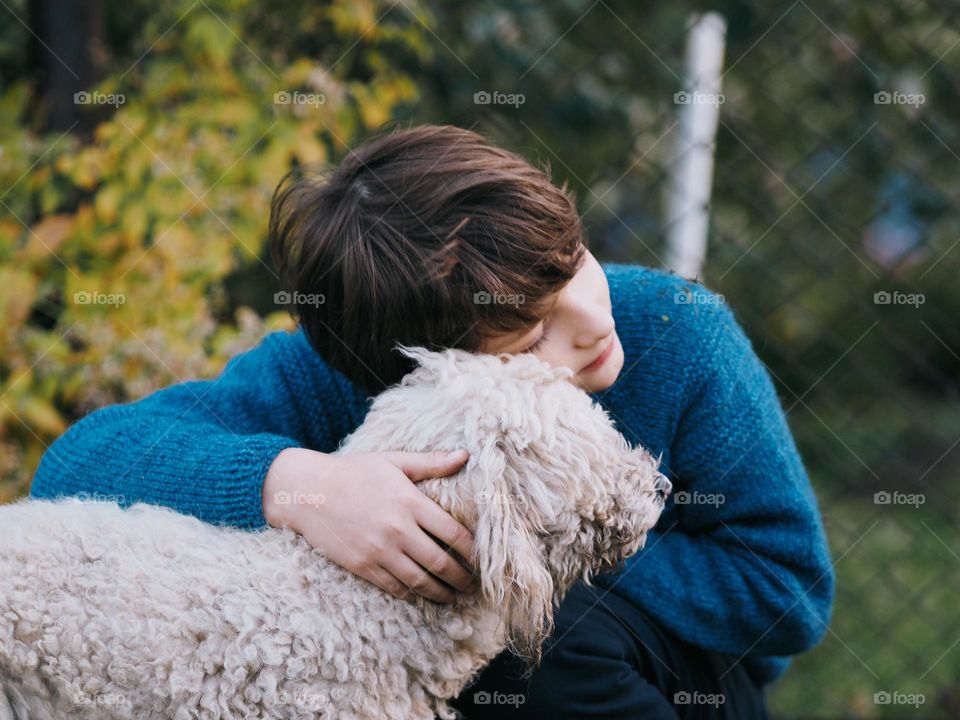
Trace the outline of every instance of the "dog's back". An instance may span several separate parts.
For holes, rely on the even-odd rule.
[[[113,503],[70,500],[24,502],[0,508],[5,547],[0,557],[0,685],[30,704],[30,717],[121,718],[414,718],[453,717],[446,704],[513,636],[539,643],[553,600],[603,553],[616,555],[637,542],[656,519],[656,504],[645,496],[653,486],[655,462],[626,452],[628,446],[586,395],[563,383],[568,370],[553,370],[529,357],[516,359],[508,369],[495,356],[473,357],[461,352],[423,353],[423,366],[377,398],[367,418],[337,452],[468,448],[471,461],[456,477],[419,484],[436,498],[444,487],[444,506],[477,530],[484,592],[460,597],[453,606],[399,600],[332,563],[290,530],[243,531],[210,525],[163,508],[138,504],[124,511]],[[557,520],[571,535],[570,551],[550,556],[562,566],[548,568],[542,539],[527,524],[533,505],[521,512],[510,504],[526,487],[502,485],[507,476],[536,482],[532,498],[543,522]],[[568,457],[545,457],[540,450],[563,447]],[[521,458],[513,443],[529,446]],[[551,518],[552,507],[570,515]]]
[[[190,708],[189,717],[313,718],[333,706],[357,717],[434,717],[436,691],[445,694],[480,665],[469,648],[473,634],[493,635],[492,627],[472,627],[455,608],[398,600],[327,560],[292,531],[272,529],[254,533],[212,526],[163,508],[140,504],[125,510],[113,503],[67,500],[22,502],[2,509],[6,547],[0,559],[0,685],[32,710],[27,717],[83,718],[172,718]],[[393,673],[392,681],[385,684],[383,672]],[[365,716],[362,707],[381,709]],[[448,666],[437,666],[442,654]]]

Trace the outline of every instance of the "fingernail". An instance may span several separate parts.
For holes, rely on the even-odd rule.
[[[448,458],[451,460],[459,460],[463,459],[466,455],[466,449],[457,449],[459,450],[452,451],[448,453]]]

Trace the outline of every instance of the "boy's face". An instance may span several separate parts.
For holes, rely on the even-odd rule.
[[[603,269],[588,250],[578,272],[556,296],[556,302],[547,319],[529,330],[488,339],[479,350],[489,353],[516,353],[529,352],[553,366],[563,366],[573,369],[576,373],[572,380],[576,385],[589,392],[596,392],[610,387],[619,375],[624,363],[623,350],[615,330],[608,284]]]

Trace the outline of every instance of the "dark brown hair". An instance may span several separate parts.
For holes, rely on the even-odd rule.
[[[486,337],[530,329],[545,316],[556,294],[576,272],[585,250],[585,236],[572,193],[551,183],[549,175],[513,153],[492,144],[476,132],[452,126],[426,125],[384,133],[349,152],[337,167],[322,171],[294,170],[283,179],[274,194],[270,222],[270,252],[280,276],[279,302],[288,302],[313,348],[330,364],[372,395],[395,383],[412,368],[411,361],[392,348],[396,342],[436,349],[455,347],[476,351]]]

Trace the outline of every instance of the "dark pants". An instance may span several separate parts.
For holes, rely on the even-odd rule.
[[[742,665],[734,665],[736,658],[711,652],[684,643],[658,627],[644,611],[612,592],[579,583],[570,591],[556,612],[554,633],[545,645],[542,662],[528,679],[523,679],[524,663],[507,651],[498,656],[453,704],[467,720],[506,719],[582,720],[623,718],[651,720],[686,718],[728,718],[744,720],[767,717],[762,690],[752,682]]]

